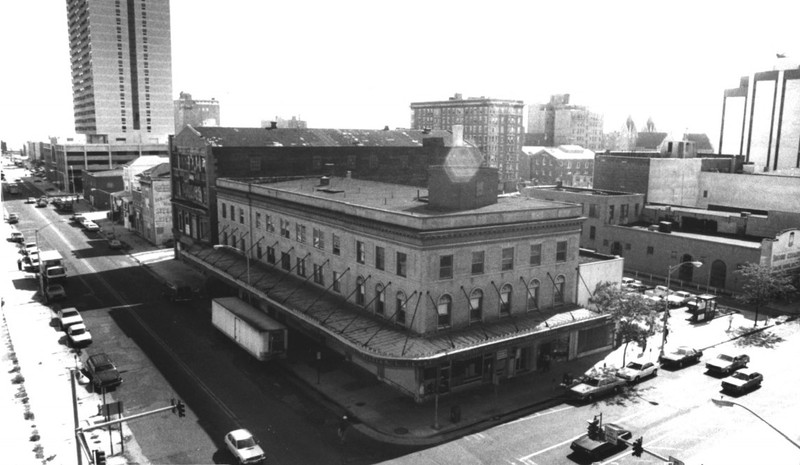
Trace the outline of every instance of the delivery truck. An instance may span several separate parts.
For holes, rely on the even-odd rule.
[[[288,345],[288,331],[286,326],[274,320],[258,309],[236,297],[226,297],[212,299],[212,324],[239,345],[259,360],[263,361],[278,358],[285,358]]]

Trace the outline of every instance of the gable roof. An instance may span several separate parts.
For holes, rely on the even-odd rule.
[[[697,152],[706,152],[714,150],[712,145],[707,134],[703,133],[688,133],[684,135],[684,140],[686,140],[694,142]]]
[[[222,127],[200,127],[186,126],[182,132],[192,131],[210,145],[220,147],[262,147],[266,146],[287,147],[319,146],[317,147],[378,146],[414,147],[423,146],[423,140],[430,138],[442,138],[446,147],[452,145],[452,135],[450,131],[440,130],[427,131],[412,129],[380,130],[366,129],[312,129],[290,128],[244,128]],[[464,145],[470,145],[466,140]]]
[[[637,135],[635,147],[638,151],[640,149],[649,150],[658,150],[661,144],[668,135],[666,132],[639,132]]]
[[[153,167],[145,170],[136,176],[143,178],[147,178],[168,177],[171,175],[170,167],[170,163],[161,163]]]

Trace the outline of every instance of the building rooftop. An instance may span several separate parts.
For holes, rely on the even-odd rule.
[[[151,178],[168,177],[171,175],[169,163],[161,163],[153,167],[145,170],[141,172],[138,176],[141,178]]]
[[[533,191],[553,191],[571,193],[580,195],[597,196],[624,196],[629,195],[638,196],[642,196],[645,194],[606,190],[590,188],[585,188],[569,186],[547,185],[540,185],[538,186],[532,186],[524,188],[524,192]]]
[[[452,135],[450,131],[440,130],[432,130],[428,131],[411,129],[381,130],[367,129],[314,129],[292,128],[245,128],[223,127],[199,127],[187,126],[181,132],[192,131],[211,145],[217,147],[340,147],[363,146],[386,147],[418,147],[423,145],[423,139],[442,138],[446,147],[452,145]]]
[[[530,156],[536,155],[544,152],[560,160],[593,160],[595,157],[595,152],[577,145],[562,145],[557,147],[537,146],[523,146],[522,149],[523,153]]]

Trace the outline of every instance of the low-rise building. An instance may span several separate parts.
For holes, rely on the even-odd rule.
[[[94,209],[101,210],[107,210],[111,209],[111,195],[123,188],[122,169],[118,169],[103,171],[85,172],[82,179],[83,189],[83,197],[88,200]]]
[[[157,245],[161,245],[173,239],[172,226],[171,183],[169,163],[162,163],[139,173],[138,178],[139,188],[135,190],[132,197],[134,217],[133,228],[146,240]]]
[[[570,186],[588,188],[592,187],[593,180],[595,152],[575,145],[564,145],[556,147],[526,146],[521,149],[523,154],[520,158],[520,168],[521,180],[530,181],[537,185],[553,185],[559,183],[565,186]]]

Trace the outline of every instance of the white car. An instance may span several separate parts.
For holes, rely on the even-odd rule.
[[[240,464],[249,464],[262,462],[266,459],[262,448],[258,445],[255,439],[249,431],[245,429],[239,429],[229,432],[225,437],[225,442],[229,450]]]
[[[682,299],[682,304],[684,305],[695,298],[697,296],[696,295],[686,291],[676,291],[673,295]]]
[[[99,231],[100,227],[94,222],[90,220],[86,220],[85,222],[84,220],[83,227],[88,231]]]
[[[630,382],[635,383],[646,377],[657,375],[658,365],[652,362],[642,362],[632,361],[627,364],[626,367],[617,372],[617,376]]]
[[[86,346],[92,342],[92,338],[91,334],[84,323],[77,323],[66,327],[66,333],[70,346],[77,347]]]
[[[60,329],[65,330],[70,326],[76,324],[84,324],[82,317],[76,308],[71,307],[69,308],[59,309],[57,312],[57,316],[59,327]]]

